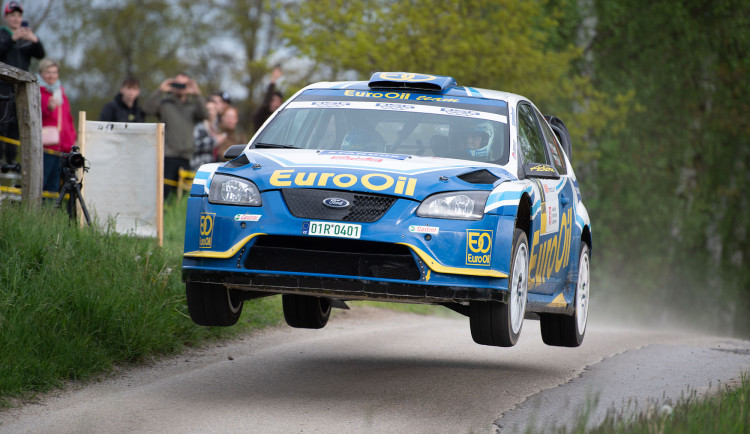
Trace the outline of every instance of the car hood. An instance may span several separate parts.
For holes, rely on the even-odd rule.
[[[500,183],[513,178],[505,169],[495,164],[434,157],[425,157],[397,154],[350,151],[290,149],[250,149],[237,159],[213,169],[218,173],[225,173],[250,179],[263,191],[284,188],[315,188],[367,192],[421,200],[433,193],[444,191],[475,190],[491,190]]]

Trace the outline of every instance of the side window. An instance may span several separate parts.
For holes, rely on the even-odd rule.
[[[548,163],[544,140],[537,121],[532,106],[522,103],[518,105],[518,140],[525,163],[541,163],[546,164]]]
[[[559,174],[563,175],[567,173],[567,171],[561,148],[554,134],[544,118],[539,112],[535,110],[538,121],[541,126],[547,148],[552,159],[552,163]]]

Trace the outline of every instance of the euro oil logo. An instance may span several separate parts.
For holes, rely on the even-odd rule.
[[[276,187],[314,187],[348,189],[357,184],[370,191],[381,192],[409,196],[414,196],[418,179],[404,176],[392,176],[381,173],[369,173],[361,176],[345,173],[298,172],[293,169],[282,169],[274,171],[270,178],[269,183]]]
[[[199,232],[200,235],[199,240],[199,248],[212,248],[212,239],[215,217],[215,213],[202,213],[200,217]]]
[[[466,265],[485,266],[489,267],[491,263],[491,253],[493,241],[493,230],[472,230],[470,228],[467,232],[467,244]]]
[[[529,288],[533,288],[543,284],[549,280],[553,275],[565,270],[568,265],[570,257],[571,240],[573,220],[572,208],[568,208],[568,210],[562,214],[558,233],[545,241],[540,243],[540,230],[535,231],[532,238],[532,244],[529,265]]]

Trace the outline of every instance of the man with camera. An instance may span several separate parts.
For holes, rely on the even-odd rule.
[[[0,62],[28,71],[32,57],[40,59],[46,55],[43,45],[30,27],[28,22],[23,19],[23,7],[16,1],[9,1],[4,8],[4,18],[5,26],[0,27]],[[4,147],[7,164],[13,164],[16,156],[16,148],[19,144],[19,134],[13,86],[9,83],[0,82],[0,113],[5,113],[0,124],[0,159],[2,159]]]
[[[193,156],[194,148],[193,130],[195,125],[208,117],[205,101],[196,82],[185,73],[179,73],[173,78],[169,78],[163,81],[158,89],[154,90],[145,101],[143,109],[146,114],[155,115],[165,126],[164,195],[165,199],[173,192],[176,186],[180,168],[190,171],[190,160]]]

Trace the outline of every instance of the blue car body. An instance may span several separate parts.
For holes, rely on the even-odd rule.
[[[570,315],[575,312],[579,252],[583,243],[591,247],[591,225],[559,129],[551,128],[533,104],[519,95],[460,86],[450,77],[400,73],[375,73],[370,81],[319,83],[304,88],[284,104],[230,162],[203,165],[196,174],[188,201],[182,278],[186,281],[218,284],[244,295],[299,294],[342,300],[364,299],[404,302],[442,304],[459,311],[475,301],[508,302],[515,228],[521,228],[528,240],[528,287],[526,317],[547,313]],[[235,190],[252,197],[252,204],[224,202]],[[529,146],[530,133],[542,138],[544,156]],[[458,133],[475,139],[465,138],[466,150],[456,144]],[[528,128],[535,121],[536,133]]]

